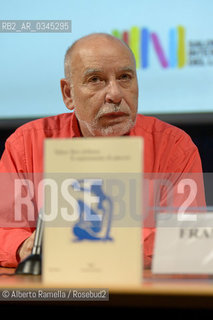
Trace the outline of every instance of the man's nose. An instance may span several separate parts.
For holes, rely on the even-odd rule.
[[[116,80],[109,82],[108,87],[107,85],[107,90],[105,99],[107,103],[113,103],[117,104],[120,103],[123,97],[122,95],[122,91],[118,83],[117,83]]]

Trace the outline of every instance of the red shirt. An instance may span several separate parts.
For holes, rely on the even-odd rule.
[[[129,133],[130,136],[142,136],[144,139],[144,172],[149,173],[186,173],[202,172],[200,157],[197,148],[192,142],[190,137],[180,129],[154,118],[141,115],[137,115],[136,123]],[[5,149],[0,162],[0,172],[31,173],[42,173],[43,169],[43,142],[45,138],[70,138],[81,137],[81,134],[76,117],[74,113],[66,113],[59,115],[40,119],[27,123],[16,130],[7,140],[5,145]],[[0,266],[15,267],[18,262],[16,254],[18,248],[25,239],[30,236],[33,230],[32,228],[0,228]],[[143,234],[145,265],[149,264],[152,256],[154,233],[152,228],[145,228]]]

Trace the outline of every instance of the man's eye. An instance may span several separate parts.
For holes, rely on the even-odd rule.
[[[131,80],[131,78],[132,78],[130,74],[125,74],[127,73],[123,74],[118,78],[121,80]]]
[[[95,83],[99,83],[101,81],[100,77],[96,76],[92,77],[89,79],[89,82]]]

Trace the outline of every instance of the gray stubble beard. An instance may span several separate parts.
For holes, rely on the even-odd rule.
[[[136,118],[134,122],[132,119],[128,119],[127,123],[123,128],[118,130],[117,126],[115,125],[111,125],[104,127],[99,127],[98,124],[99,117],[95,116],[97,117],[90,123],[89,123],[86,121],[81,119],[75,109],[76,118],[78,119],[79,123],[82,123],[87,129],[93,137],[94,136],[101,136],[105,137],[110,136],[122,136],[128,133],[135,124],[136,120]],[[119,126],[121,125],[120,123]]]

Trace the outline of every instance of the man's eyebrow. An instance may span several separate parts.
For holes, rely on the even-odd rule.
[[[93,68],[89,68],[85,70],[84,75],[85,76],[93,74],[102,72],[102,70],[101,69]]]
[[[128,72],[135,73],[135,72],[134,68],[130,67],[122,67],[124,68],[120,68],[119,71],[124,72]]]
[[[89,68],[85,70],[84,75],[84,76],[88,76],[92,74],[95,74],[103,72],[103,69],[97,68]],[[122,67],[118,69],[118,72],[129,72],[133,74],[135,74],[135,69],[132,67],[128,66],[126,67]]]

